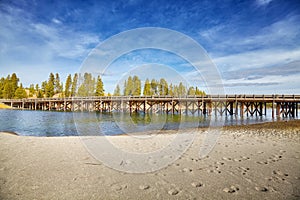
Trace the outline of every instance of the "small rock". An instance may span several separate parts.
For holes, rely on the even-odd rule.
[[[146,190],[150,188],[150,186],[148,185],[141,185],[140,184],[139,189],[144,190]]]
[[[168,191],[168,194],[172,195],[176,195],[180,192],[179,191],[175,189],[172,189]]]

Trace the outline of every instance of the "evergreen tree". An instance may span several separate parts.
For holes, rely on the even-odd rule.
[[[18,85],[19,79],[15,73],[14,72],[11,76],[10,83],[11,81],[12,87],[12,92],[14,93],[18,87]]]
[[[27,94],[25,90],[22,85],[22,84],[19,85],[21,86],[17,88],[14,95],[14,98],[18,99],[27,98]]]
[[[19,79],[15,73],[13,73],[12,76],[8,75],[4,82],[2,94],[3,98],[10,99],[12,99],[14,96],[14,94],[16,90],[18,87],[18,85]]]
[[[117,96],[121,96],[121,93],[119,85],[117,85],[114,91],[114,94],[112,95]]]
[[[151,94],[151,85],[148,78],[147,78],[144,85],[143,95],[146,96],[152,95]]]
[[[77,92],[77,87],[78,79],[78,75],[79,74],[75,73],[73,78],[71,90],[71,94],[69,95],[74,96],[75,96]]]
[[[127,80],[128,81],[124,83],[124,89],[125,87],[124,91],[124,95],[126,96],[133,95],[133,88],[134,86],[133,81],[131,76],[129,76]]]
[[[34,97],[32,96],[36,93],[35,92],[34,84],[30,84],[29,91],[29,97]]]
[[[174,89],[172,84],[169,85],[168,93],[170,96],[174,96]]]
[[[86,97],[87,96],[93,96],[95,91],[95,80],[90,73],[84,73],[84,75],[82,78],[80,74],[79,77],[79,79],[81,83],[78,89],[78,96]]]
[[[3,98],[8,99],[12,99],[14,95],[12,85],[10,81],[8,80],[6,80],[5,83],[3,90]]]
[[[190,86],[192,87],[189,87],[188,91],[188,95],[195,95],[195,91],[194,87]]]
[[[54,84],[54,88],[55,94],[61,93],[63,88],[61,87],[63,87],[60,81],[60,77],[58,73],[56,73],[55,76]]]
[[[3,88],[4,90],[5,79],[2,77],[0,80],[0,98],[3,98]]]
[[[157,88],[158,85],[156,80],[154,79],[152,79],[151,82],[151,95],[157,95],[158,93],[158,86]]]
[[[50,73],[48,81],[46,86],[45,87],[45,93],[46,97],[53,97],[53,96],[55,93],[54,88],[55,90],[55,78],[53,74],[54,73]]]
[[[132,95],[136,96],[140,96],[141,94],[141,82],[139,78],[137,78],[139,77],[135,75],[133,78],[133,86]]]
[[[199,90],[197,86],[195,90],[195,95],[201,96],[202,95],[206,95],[204,91]]]
[[[98,76],[97,81],[96,87],[95,96],[104,96],[104,89],[102,80],[100,76]]]
[[[47,83],[47,81],[43,81],[45,82],[42,82],[41,89],[43,95],[47,94],[46,93]]]
[[[168,85],[167,81],[163,78],[160,79],[159,90],[159,94],[162,95],[168,95]]]
[[[39,84],[36,84],[35,87],[35,91],[38,91],[39,89]]]
[[[70,97],[71,93],[70,89],[71,89],[72,82],[72,78],[71,74],[69,74],[66,81],[65,86],[65,92],[64,90],[65,97]]]
[[[186,87],[182,84],[184,83],[180,82],[178,88],[178,96],[185,96],[186,94]]]

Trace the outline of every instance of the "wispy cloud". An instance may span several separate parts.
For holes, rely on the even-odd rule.
[[[251,51],[235,54],[229,55],[227,56],[214,58],[213,60],[217,65],[222,72],[234,70],[248,70],[246,69],[265,67],[284,64],[290,62],[299,60],[300,56],[300,49],[285,50],[279,49],[264,49],[266,50],[261,50]]]
[[[223,73],[224,80],[239,79],[243,78],[247,80],[254,80],[259,79],[265,76],[275,75],[278,76],[289,76],[293,75],[300,74],[300,60],[298,61],[294,61],[286,64],[271,66],[255,68],[241,69],[234,70],[232,71],[227,71]]]
[[[256,0],[256,2],[259,6],[263,6],[267,5],[271,2],[273,1],[271,0]]]
[[[299,42],[298,40],[300,36],[300,28],[298,24],[300,20],[300,15],[290,15],[285,18],[268,25],[260,28],[256,31],[247,32],[246,29],[243,33],[232,31],[242,28],[237,26],[234,24],[223,24],[212,27],[206,30],[203,30],[199,33],[202,38],[215,45],[211,47],[214,54],[220,55],[237,53],[242,52],[261,49],[272,48],[277,47],[275,48],[286,49],[297,48]],[[258,27],[253,27],[254,30]]]
[[[1,42],[0,45],[0,67],[3,74],[12,70],[20,74],[26,74],[26,71],[40,71],[40,68],[47,68],[47,72],[53,71],[56,72],[64,72],[72,67],[74,72],[74,67],[78,67],[84,58],[100,41],[100,35],[92,33],[80,31],[63,24],[59,19],[54,18],[47,23],[40,23],[33,20],[31,14],[23,10],[12,5],[4,5],[0,8],[6,12],[0,12],[0,28],[1,26],[0,37]],[[41,76],[44,80],[48,75],[48,73],[44,73],[44,77],[40,74],[36,76],[36,82],[41,82]],[[27,79],[25,76],[22,80]],[[34,76],[32,73],[30,76]]]

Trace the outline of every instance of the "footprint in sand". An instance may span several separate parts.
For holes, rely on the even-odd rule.
[[[194,187],[198,188],[203,186],[203,183],[199,182],[193,182],[190,184]]]
[[[179,171],[181,172],[190,172],[194,171],[190,168],[185,168],[181,170]]]
[[[146,190],[150,188],[150,186],[148,185],[140,185],[139,188],[141,190]]]
[[[264,186],[260,187],[262,186],[257,186],[256,185],[255,190],[262,192],[267,192],[268,190],[268,188]]]
[[[222,159],[227,161],[231,161],[232,159],[231,158],[223,157]]]
[[[239,189],[240,188],[236,186],[232,186],[229,188],[224,188],[223,191],[227,193],[234,193],[238,191]]]
[[[171,188],[168,192],[168,194],[173,195],[177,195],[179,192],[180,191],[174,188],[172,190]]]
[[[112,184],[111,187],[112,190],[116,191],[120,191],[127,188],[127,185],[126,184],[122,185],[116,184]]]

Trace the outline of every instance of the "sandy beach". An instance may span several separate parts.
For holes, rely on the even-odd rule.
[[[284,122],[276,122],[253,125],[227,127],[223,128],[214,148],[205,158],[199,159],[199,149],[204,139],[206,130],[198,130],[194,141],[190,148],[175,161],[168,166],[153,172],[136,174],[117,171],[108,167],[93,157],[85,147],[80,137],[40,137],[18,136],[6,133],[0,133],[0,199],[300,199],[300,120]],[[129,142],[132,137],[122,136],[110,136],[109,140],[118,144],[120,148],[130,148],[137,151],[147,151],[155,145],[159,146],[171,140],[174,134],[161,134],[154,137],[152,142],[143,143],[143,140]]]

